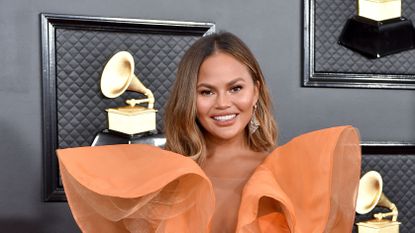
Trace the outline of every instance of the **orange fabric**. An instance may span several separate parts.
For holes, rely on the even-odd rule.
[[[361,155],[359,143],[359,135],[353,127],[336,127],[305,134],[276,149],[268,157],[258,168],[245,186],[242,196],[237,233],[258,232],[287,232],[300,233],[341,232],[351,233],[354,219],[358,184],[360,175]],[[263,223],[269,225],[269,221],[260,221],[265,217],[271,220],[270,216],[262,216],[261,212],[282,214],[272,220],[271,226],[263,227]]]
[[[198,165],[189,158],[151,146],[150,145],[117,145],[61,149],[57,151],[63,184],[73,216],[82,231],[87,233],[160,232],[207,233],[215,206],[212,184]],[[273,151],[257,169],[245,185],[242,195],[236,233],[242,233],[275,233],[351,232],[354,219],[354,210],[360,173],[360,150],[358,133],[352,126],[342,126],[316,131],[302,135]]]
[[[62,180],[70,208],[77,223],[83,232],[91,233],[130,232],[179,232],[189,233],[200,232],[208,232],[207,226],[213,213],[214,207],[214,196],[210,182],[196,163],[189,158],[146,145],[117,145],[114,146],[84,147],[58,150]],[[195,219],[189,222],[188,219]]]

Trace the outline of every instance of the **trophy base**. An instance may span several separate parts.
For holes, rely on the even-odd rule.
[[[107,109],[108,115],[108,125],[110,130],[131,135],[156,130],[156,110],[146,108],[139,106],[130,107],[129,105],[124,107],[114,108]]]
[[[370,221],[361,222],[357,223],[358,229],[358,233],[399,233],[399,226],[401,223],[399,222],[387,220],[368,220]]]
[[[165,144],[166,140],[163,134],[159,134],[155,131],[147,132],[136,134],[127,134],[114,131],[108,129],[104,129],[96,135],[91,145],[92,146],[108,145],[121,144],[147,144],[163,148]]]
[[[400,52],[414,48],[414,30],[411,21],[403,17],[396,18],[382,21],[377,21],[362,17],[356,15],[348,20],[345,25],[339,38],[338,43],[354,51],[359,53],[368,58],[379,58],[388,55]]]

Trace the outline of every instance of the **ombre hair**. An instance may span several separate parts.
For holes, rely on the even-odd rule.
[[[166,149],[183,155],[191,157],[201,165],[206,159],[206,147],[204,135],[204,130],[197,120],[196,103],[197,92],[196,89],[199,70],[202,64],[207,58],[215,53],[222,52],[232,56],[247,67],[255,84],[258,88],[259,94],[256,111],[254,113],[260,125],[258,129],[252,134],[248,134],[248,124],[245,130],[245,139],[250,149],[263,152],[270,151],[275,148],[278,136],[278,130],[272,112],[272,104],[268,89],[265,83],[263,74],[256,59],[246,44],[234,35],[228,32],[221,32],[208,35],[201,38],[192,45],[184,55],[178,67],[175,82],[165,108],[165,122]]]

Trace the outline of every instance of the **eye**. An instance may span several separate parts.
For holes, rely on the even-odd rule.
[[[205,90],[201,90],[200,89],[199,94],[203,96],[208,96],[213,95],[213,92],[210,90],[206,89]]]
[[[241,91],[243,87],[240,85],[236,85],[238,86],[233,86],[230,90],[231,93],[237,93]]]

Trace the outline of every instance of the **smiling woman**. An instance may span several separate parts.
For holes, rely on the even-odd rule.
[[[270,96],[261,70],[255,58],[250,50],[241,40],[231,33],[220,33],[205,37],[197,42],[187,51],[179,65],[175,84],[172,91],[172,95],[167,104],[165,119],[167,149],[191,157],[196,160],[213,183],[217,203],[212,222],[212,232],[231,232],[235,231],[242,188],[255,169],[276,145],[277,135],[276,123],[272,114]],[[249,125],[256,125],[249,133]],[[231,164],[239,164],[236,166],[228,166]],[[182,91],[186,89],[186,96]]]
[[[205,60],[200,68],[197,86],[197,99],[196,103],[197,109],[197,118],[199,122],[206,131],[205,139],[209,141],[234,139],[243,142],[245,137],[244,130],[248,124],[252,117],[254,109],[258,100],[258,88],[254,83],[252,78],[246,66],[241,63],[231,56],[225,53],[218,52]]]
[[[167,104],[165,118],[166,150],[146,145],[115,145],[100,147],[67,149],[58,151],[62,177],[70,206],[78,225],[86,232],[196,233],[263,233],[286,232],[296,233],[305,232],[352,232],[355,204],[360,172],[360,148],[358,131],[350,126],[334,127],[301,135],[285,145],[276,148],[277,128],[272,114],[270,98],[264,78],[256,60],[246,45],[232,33],[219,33],[206,36],[196,41],[185,54],[178,68],[176,80]]]
[[[166,106],[165,125],[165,131],[167,140],[166,149],[188,156],[192,156],[199,164],[203,164],[209,154],[209,141],[214,140],[222,142],[223,137],[240,138],[234,143],[239,143],[237,148],[242,147],[254,152],[269,152],[275,148],[278,135],[276,124],[272,112],[272,104],[268,89],[262,72],[256,59],[246,44],[233,34],[225,32],[204,37],[193,44],[183,57],[179,65],[175,83]],[[250,125],[260,125],[255,132],[248,132]]]

